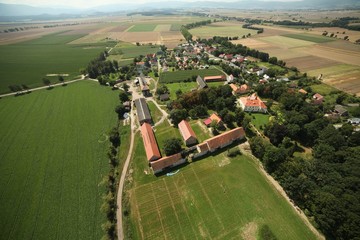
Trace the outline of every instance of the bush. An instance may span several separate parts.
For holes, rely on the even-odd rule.
[[[236,157],[237,155],[241,155],[242,154],[240,150],[237,148],[233,149],[228,150],[227,156],[230,157]]]

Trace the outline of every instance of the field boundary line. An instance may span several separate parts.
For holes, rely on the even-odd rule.
[[[161,226],[163,230],[164,239],[168,239],[167,238],[164,226],[162,221],[160,212],[159,211],[159,206],[156,200],[156,195],[155,197],[154,191],[153,184],[151,184],[152,194],[156,207],[156,211],[158,215],[159,221],[160,219]]]
[[[135,197],[134,195],[135,206],[136,210],[135,211],[138,216],[138,218],[140,221],[141,223],[141,218],[140,211],[138,203],[136,196],[136,190],[133,190],[134,192]],[[141,235],[142,239],[145,239],[144,236],[143,228],[141,224],[138,225],[140,225],[139,228]]]
[[[191,223],[191,219],[188,213],[188,211],[185,206],[183,201],[181,201],[181,204],[184,210],[184,211],[186,214],[188,221]],[[181,193],[179,190],[178,186],[174,183],[175,187],[176,190],[181,198],[182,198]],[[191,228],[196,236],[196,239],[198,239],[196,233],[196,232],[193,227],[193,225],[194,224],[190,224]],[[181,174],[185,181],[186,181],[184,176],[181,172]]]
[[[210,199],[203,186],[203,185],[199,179],[199,178],[194,169],[192,167],[192,171],[193,171],[196,178],[199,183],[200,186],[202,191],[205,196],[206,199],[209,203],[218,221],[221,225],[223,230],[225,229],[224,225],[221,220],[219,216],[215,210],[211,200]]]
[[[167,193],[170,199],[172,207],[174,211],[178,224],[179,224],[183,239],[186,240],[184,237],[182,226],[179,220],[179,217],[175,208],[175,206],[172,198],[168,187],[164,178],[162,179],[165,185],[165,187],[167,191]]]

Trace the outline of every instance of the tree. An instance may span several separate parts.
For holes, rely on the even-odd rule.
[[[120,137],[118,129],[115,127],[110,131],[109,135],[109,139],[113,146],[116,148],[119,146],[120,146]]]
[[[30,92],[29,88],[30,89],[26,84],[21,84],[22,89],[28,91],[26,92]]]
[[[180,122],[188,117],[188,111],[187,113],[186,109],[175,109],[171,111],[169,116],[175,126],[177,126]]]
[[[43,78],[42,80],[44,85],[47,85],[50,89],[51,83],[51,81],[47,78]]]
[[[182,150],[181,143],[182,143],[181,139],[177,138],[171,138],[164,141],[164,151],[167,156],[169,156],[178,153]]]
[[[63,76],[59,75],[58,78],[59,82],[63,83],[64,85],[64,80],[65,80]]]
[[[118,119],[122,119],[124,114],[125,114],[126,110],[124,106],[122,105],[124,104],[119,104],[121,105],[116,106],[115,111],[118,115]]]
[[[125,102],[129,100],[129,98],[128,94],[124,93],[126,92],[121,91],[119,94],[119,98],[121,102]]]
[[[125,92],[128,93],[129,87],[126,83],[125,84],[124,82],[122,86]]]
[[[9,88],[12,92],[16,92],[21,91],[21,87],[18,85],[10,85]]]

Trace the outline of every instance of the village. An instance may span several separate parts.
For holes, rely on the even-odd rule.
[[[344,121],[354,126],[353,130],[358,132],[359,118],[349,116],[346,105],[336,104],[329,107],[325,97],[319,93],[313,91],[307,84],[311,82],[320,83],[321,76],[317,79],[306,78],[293,68],[287,69],[282,61],[268,59],[266,63],[255,61],[253,57],[245,56],[238,54],[230,54],[219,46],[208,45],[200,41],[182,44],[174,50],[166,50],[159,55],[155,54],[149,54],[143,60],[135,65],[140,73],[133,83],[137,91],[142,94],[137,99],[133,99],[136,109],[136,113],[146,154],[146,159],[154,174],[158,174],[164,171],[169,171],[175,167],[226,147],[236,142],[246,141],[246,131],[252,129],[257,135],[264,136],[265,124],[269,124],[275,117],[279,119],[280,112],[267,109],[279,104],[268,96],[264,102],[259,96],[258,92],[264,96],[264,88],[268,83],[281,85],[280,89],[301,98],[311,105],[321,108],[324,117],[334,122],[335,128],[341,128]],[[224,88],[231,92],[234,108],[225,112],[209,111],[208,106],[202,105],[208,113],[207,117],[203,114],[201,118],[204,125],[212,137],[200,142],[188,121],[193,118],[197,119],[199,117],[186,114],[179,116],[171,116],[178,110],[171,106],[178,99],[170,99],[171,94],[167,86],[177,83],[170,78],[161,81],[157,76],[167,73],[178,73],[197,70],[205,72],[215,67],[220,70],[219,75],[189,76],[184,75],[183,79],[177,82],[193,82],[198,84],[187,93],[180,86],[177,92],[177,98],[187,97],[210,88]],[[160,152],[156,136],[152,128],[154,116],[151,115],[147,104],[147,97],[157,103],[167,107],[166,117],[173,128],[180,132],[183,143],[179,151],[173,154],[164,156]],[[252,113],[265,116],[264,125],[257,126],[253,122],[254,117],[250,118]],[[234,114],[236,110],[246,112],[247,123],[244,123],[244,115],[240,114],[242,121],[237,121],[238,114]],[[149,70],[160,72],[153,77],[145,77],[143,73],[149,74]],[[125,101],[124,105],[129,109],[130,103]],[[237,122],[238,127],[234,126],[233,122]],[[357,106],[355,103],[348,106]],[[226,119],[225,124],[222,118]]]

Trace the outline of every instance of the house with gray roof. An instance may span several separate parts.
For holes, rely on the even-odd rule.
[[[144,122],[151,123],[152,121],[149,109],[147,104],[145,98],[140,98],[135,100],[134,99],[135,107],[136,107],[137,115],[140,124],[141,126]]]
[[[197,76],[196,81],[198,85],[198,89],[208,88],[206,87],[208,87],[206,83],[203,79],[204,78],[202,78],[199,76]]]

